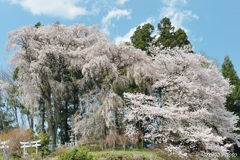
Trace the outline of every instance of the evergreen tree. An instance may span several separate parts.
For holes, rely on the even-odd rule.
[[[160,45],[161,44],[165,47],[172,47],[176,46],[176,42],[177,43],[174,37],[174,27],[173,27],[169,18],[166,17],[162,19],[158,25],[158,30],[160,35],[158,39],[157,40],[156,45]]]
[[[153,39],[153,37],[151,35],[154,30],[154,26],[152,24],[148,23],[142,26],[138,26],[136,30],[131,38],[131,41],[134,47],[138,48],[142,50],[147,51],[149,46]]]
[[[10,112],[10,110],[9,106],[6,106],[4,102],[3,104],[3,100],[1,96],[0,97],[0,132],[6,132],[14,128],[15,127],[14,125],[15,121],[13,117],[12,112]]]
[[[176,41],[176,45],[180,47],[184,46],[185,45],[189,45],[190,44],[190,40],[189,42],[187,35],[183,29],[179,28],[174,34],[174,40]]]
[[[230,60],[229,56],[225,56],[224,61],[222,65],[222,70],[221,68],[222,73],[225,78],[229,79],[230,84],[234,86],[234,87],[230,95],[227,97],[226,106],[227,109],[236,113],[239,114],[240,106],[240,101],[239,103],[240,95],[240,87],[239,78],[235,70],[231,60]]]
[[[222,73],[224,77],[229,79],[230,80],[230,84],[232,85],[236,85],[238,83],[239,79],[233,65],[231,60],[230,60],[229,56],[225,56],[224,61],[222,65]]]
[[[138,26],[136,30],[130,39],[133,46],[142,50],[147,51],[147,54],[150,55],[150,53],[148,49],[151,43],[152,44],[158,46],[161,44],[162,45],[165,47],[171,47],[169,48],[177,47],[175,46],[181,47],[185,45],[189,45],[190,44],[190,40],[189,42],[186,32],[183,29],[179,28],[175,33],[174,29],[174,25],[173,27],[169,18],[166,17],[162,19],[158,25],[159,36],[156,40],[156,42],[154,42],[155,36],[152,36],[153,30],[154,32],[154,27],[153,25],[149,23],[142,26]]]
[[[10,103],[13,107],[14,109],[15,107],[15,114],[16,116],[14,117],[18,117],[17,114],[17,108],[20,109],[21,114],[25,114],[27,117],[29,126],[33,131],[34,125],[34,120],[33,120],[34,118],[32,114],[30,112],[29,108],[28,108],[22,104],[18,98],[17,97],[22,96],[20,92],[19,91],[19,86],[15,85],[13,85],[11,91],[11,96],[16,97],[14,100],[11,100]],[[18,79],[18,77],[19,69],[17,66],[13,72],[12,79],[15,83]]]
[[[41,25],[40,21],[39,23],[38,21],[35,25],[36,28],[39,28]]]

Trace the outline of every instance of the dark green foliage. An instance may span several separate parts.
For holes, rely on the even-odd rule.
[[[78,150],[75,148],[70,151],[63,154],[59,156],[58,160],[75,160],[76,159],[75,156]]]
[[[161,44],[162,45],[165,47],[171,47],[169,48],[177,47],[175,46],[181,47],[185,45],[189,45],[190,44],[190,40],[189,42],[187,35],[184,30],[180,28],[175,32],[173,27],[169,18],[166,17],[162,19],[158,25],[157,29],[158,27],[159,36],[156,40],[156,43],[155,40],[155,36],[152,36],[153,30],[154,32],[154,27],[153,25],[149,23],[142,26],[138,26],[136,30],[131,38],[131,42],[133,46],[142,50],[147,51],[147,54],[150,55],[152,54],[148,51],[150,44],[158,46]]]
[[[60,130],[59,134],[61,142],[61,144],[65,144],[65,143],[70,141],[70,133],[69,131],[71,130],[71,126],[69,125],[69,121],[68,121],[71,116],[75,113],[73,108],[69,106],[70,103],[66,100],[65,102],[61,104],[60,109],[60,114],[59,112],[60,118],[59,116],[60,120],[59,125]]]
[[[174,31],[174,27],[173,27],[169,18],[165,17],[160,21],[160,23],[158,25],[158,29],[160,33],[161,34],[168,33],[172,33]]]
[[[174,27],[173,27],[169,18],[166,17],[162,19],[158,25],[159,37],[157,40],[156,45],[160,45],[161,44],[165,47],[173,47],[177,45],[176,42],[175,38],[174,37]]]
[[[41,25],[40,21],[39,23],[38,21],[35,25],[36,28],[39,28]]]
[[[240,82],[238,76],[230,59],[228,56],[225,56],[224,61],[222,65],[222,70],[221,68],[222,73],[225,78],[229,79],[231,85],[235,86],[234,87],[231,93],[227,98],[226,104],[225,105],[228,110],[233,112],[237,114],[238,115],[240,115]]]
[[[13,80],[17,80],[18,79],[18,75],[19,69],[18,67],[16,68],[15,69],[13,75]]]
[[[113,89],[115,93],[122,97],[123,96],[123,92],[124,92],[126,88],[125,87],[121,87],[123,86],[119,83],[121,82],[115,81],[113,83]]]
[[[156,45],[160,45],[161,44],[165,47],[171,47],[171,48],[176,46],[181,47],[184,45],[186,45],[190,44],[190,41],[189,41],[187,36],[184,30],[180,28],[175,32],[173,27],[169,18],[166,17],[162,19],[158,25],[159,37],[157,40]]]
[[[112,83],[113,79],[113,78],[110,74],[109,76],[109,72],[107,68],[101,67],[100,68],[101,71],[99,72],[102,74],[98,74],[96,80],[94,80],[98,85],[100,88],[107,88],[109,85],[109,83]],[[95,84],[92,84],[93,86],[88,86],[89,89],[94,89],[95,86],[93,85]]]
[[[0,132],[7,132],[15,127],[14,126],[15,121],[11,112],[9,112],[9,107],[5,105],[6,104],[2,102],[2,98],[0,96]]]
[[[185,31],[180,28],[174,33],[174,38],[175,36],[174,40],[176,41],[176,45],[180,47],[182,47],[182,46],[190,44],[190,41],[189,41],[187,36],[185,32]]]
[[[150,46],[150,43],[152,43],[153,37],[151,35],[154,30],[154,26],[149,23],[147,24],[142,25],[144,26],[138,26],[136,30],[131,38],[131,41],[134,47],[138,48],[142,50],[147,51],[149,46]]]
[[[60,155],[58,158],[58,160],[90,160],[93,158],[89,155],[88,154],[88,150],[85,150],[74,148],[68,152],[65,153]]]
[[[83,78],[83,74],[82,74],[81,70],[72,70],[68,68],[69,65],[67,61],[62,57],[57,58],[52,54],[48,53],[50,54],[47,55],[49,63],[49,67],[52,71],[54,80],[62,83],[66,84],[67,88],[65,92],[62,96],[63,98],[61,101],[59,111],[59,115],[58,126],[60,130],[59,134],[61,142],[61,144],[64,144],[70,140],[69,136],[70,136],[69,130],[71,130],[71,125],[70,127],[69,120],[70,122],[72,116],[78,108],[79,105],[78,96],[80,92],[79,87],[78,85],[74,83],[74,82]],[[41,110],[44,118],[45,111],[44,104]],[[92,84],[91,85],[91,81],[86,85],[90,85],[85,88],[91,88]],[[52,119],[55,121],[55,118]]]
[[[129,85],[128,86],[125,90],[125,92],[135,93],[139,91],[139,88],[135,82],[136,81],[130,81]]]
[[[123,97],[123,93],[126,92],[134,93],[141,92],[145,93],[149,91],[146,91],[147,82],[144,81],[143,83],[138,86],[135,82],[136,81],[132,78],[130,78],[128,82],[125,84],[122,82],[118,81],[114,81],[113,84],[113,89],[115,93],[122,97]]]
[[[222,65],[222,69],[221,70],[224,77],[229,79],[230,80],[230,84],[233,85],[234,85],[238,84],[239,80],[239,79],[235,70],[234,71],[234,67],[231,60],[230,60],[229,56],[225,56],[224,61]]]
[[[12,160],[17,160],[21,159],[21,157],[20,153],[19,153],[16,151],[12,152],[11,151],[10,158]]]
[[[41,152],[41,157],[44,157],[50,154],[51,152],[49,149],[48,145],[49,145],[50,140],[50,136],[48,132],[45,133],[41,132],[41,134],[40,132],[36,138],[41,140],[40,144],[41,144],[40,150]]]

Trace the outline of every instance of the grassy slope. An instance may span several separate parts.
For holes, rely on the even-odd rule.
[[[153,152],[139,151],[99,151],[97,152],[90,152],[89,154],[93,156],[93,159],[124,159],[128,160],[129,159],[144,159],[142,158],[148,159],[163,160],[157,154]]]
[[[165,151],[161,150],[149,151],[143,150],[145,151],[105,151],[89,152],[89,153],[93,158],[95,160],[102,159],[100,160],[109,159],[113,159],[132,160],[144,160],[142,159],[149,160],[185,160],[189,159],[190,160],[199,159],[199,156],[198,158],[194,156],[186,158],[180,158],[179,156],[175,155],[170,155]]]
[[[176,155],[170,155],[167,151],[160,149],[148,149],[150,150],[145,149],[143,150],[125,150],[127,151],[121,150],[106,150],[102,151],[96,150],[88,152],[89,153],[86,152],[88,156],[86,157],[92,157],[89,159],[94,160],[204,160],[211,159],[214,157],[207,157],[209,158],[199,155],[193,155],[191,154],[187,157],[181,158],[180,156]],[[60,156],[63,153],[69,152],[71,149],[72,148],[62,148],[60,152],[59,151],[55,152],[54,156],[46,158],[48,160],[57,160],[59,155]],[[240,160],[238,157],[236,158],[231,158],[231,160]],[[219,160],[226,160],[226,158],[219,158]],[[83,149],[81,148],[76,148],[81,151]]]

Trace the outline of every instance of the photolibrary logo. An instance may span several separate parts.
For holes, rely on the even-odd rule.
[[[209,158],[216,158],[221,157],[230,158],[237,157],[237,154],[235,153],[224,153],[226,154],[222,153],[216,153],[212,152],[214,153],[208,152],[202,152],[202,155]]]

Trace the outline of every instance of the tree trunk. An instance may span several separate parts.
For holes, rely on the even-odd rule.
[[[65,142],[69,141],[69,137],[68,132],[69,128],[68,127],[68,102],[66,99],[64,111],[65,114],[63,115],[64,117],[64,123],[63,121],[64,125],[63,124],[64,127],[64,142]]]
[[[15,103],[14,108],[14,112],[16,120],[17,128],[19,127],[18,116],[17,111],[17,107]]]
[[[45,105],[46,104],[42,103],[42,107],[41,116],[41,130],[44,134],[45,132],[45,128],[44,124],[45,120]]]
[[[30,115],[30,120],[31,124],[30,122],[30,127],[33,131],[34,125],[34,118],[33,117],[35,116],[30,114],[29,117]]]
[[[0,119],[1,117],[2,127],[4,129],[2,129],[4,133],[5,131],[6,133],[4,121],[2,109],[0,115],[1,116]]]
[[[27,115],[28,121],[30,129],[34,130],[33,129],[34,124],[33,121],[33,115],[31,115],[31,114],[28,110]]]
[[[54,99],[54,98],[53,96],[54,102],[54,116],[53,123],[54,133],[53,138],[54,136],[53,143],[53,149],[57,148],[56,147],[57,141],[57,132],[59,121],[59,116],[60,104],[60,100],[58,99]]]
[[[73,98],[74,104],[74,113],[73,114],[77,111],[79,107],[77,106],[79,106],[79,102],[78,98],[74,96]]]
[[[48,126],[48,130],[50,135],[51,143],[50,150],[53,151],[55,150],[56,146],[57,131],[58,123],[58,118],[59,104],[55,103],[54,98],[51,92],[51,88],[49,83],[47,81],[46,84],[44,88],[39,88],[41,89],[41,93],[42,97],[45,101],[45,106],[47,118]],[[53,107],[52,104],[52,99],[54,102]],[[49,87],[46,87],[47,86]]]
[[[41,98],[39,102],[39,104],[40,108],[39,106],[41,120],[40,131],[40,132],[45,133],[46,132],[45,129],[45,125],[44,127],[45,121],[45,104],[43,99]]]
[[[56,136],[54,124],[53,122],[52,111],[51,99],[49,96],[46,100],[46,112],[47,116],[48,128],[51,140],[51,144],[50,149],[51,151],[55,151],[54,150],[56,146]]]

